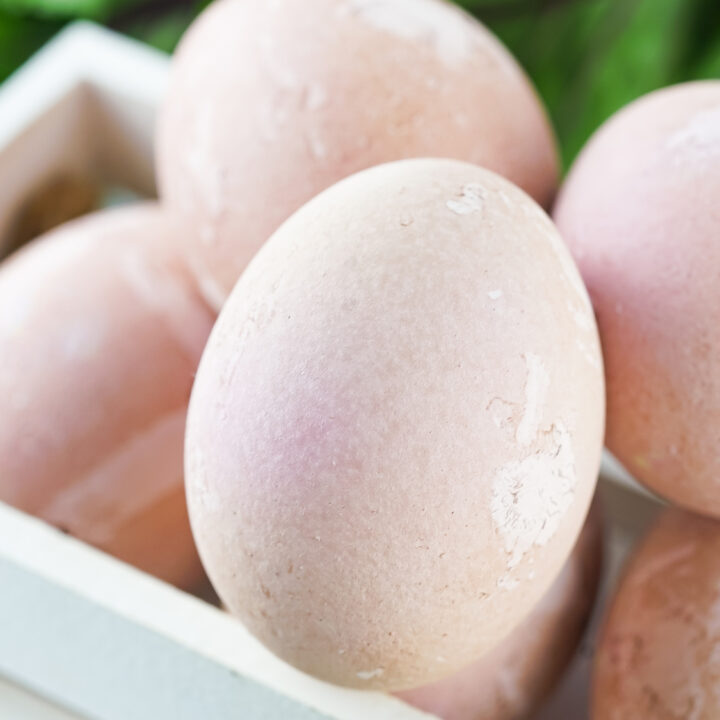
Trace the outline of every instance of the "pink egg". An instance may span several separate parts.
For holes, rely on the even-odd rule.
[[[520,67],[498,40],[470,16],[443,0],[221,0],[213,4],[188,31],[177,53],[158,131],[158,172],[163,201],[180,213],[194,233],[185,245],[208,299],[219,308],[251,257],[284,220],[311,198],[335,182],[359,170],[387,161],[421,156],[454,158],[476,163],[508,177],[546,207],[553,198],[557,180],[557,160],[553,134],[538,98]]]
[[[674,509],[663,513],[631,557],[610,609],[598,644],[593,681],[592,720],[715,720],[720,714],[720,523]]]
[[[652,94],[625,108],[601,128],[581,154],[565,184],[555,212],[556,221],[577,262],[595,305],[606,362],[608,402],[608,447],[637,478],[664,497],[695,511],[720,516],[720,275],[720,211],[720,81],[709,81],[676,86]]]
[[[189,414],[186,448],[187,491],[193,529],[204,564],[223,601],[269,649],[307,672],[344,685],[395,690],[421,686],[460,670],[499,643],[527,614],[557,577],[579,534],[595,487],[604,425],[602,364],[590,303],[570,256],[547,215],[525,194],[503,178],[473,165],[447,160],[407,160],[367,170],[337,184],[310,202],[279,229],[242,276],[221,314],[199,368]]]
[[[166,580],[190,588],[204,577],[191,535],[184,498],[182,457],[186,412],[193,376],[214,317],[196,290],[176,250],[178,231],[157,208],[149,206],[101,212],[61,227],[10,257],[0,268],[0,500],[45,519],[77,537]]]

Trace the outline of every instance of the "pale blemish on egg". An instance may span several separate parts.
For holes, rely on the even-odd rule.
[[[301,89],[301,84],[294,70],[286,64],[278,62],[276,49],[274,46],[274,39],[269,35],[263,35],[260,40],[260,54],[264,68],[272,83],[278,88],[284,91],[296,91]]]
[[[594,326],[591,318],[584,308],[579,308],[569,301],[567,306],[574,319],[576,325],[583,331],[591,331]]]
[[[492,487],[491,512],[494,529],[502,540],[504,549],[508,556],[508,568],[515,568],[533,547],[545,545],[552,539],[573,502],[577,483],[574,455],[571,436],[562,423],[557,423],[546,436],[545,447],[522,460],[509,462],[499,468],[494,477]]]
[[[513,203],[509,196],[505,192],[501,190],[497,190],[496,192],[498,196],[499,196],[503,203],[508,209],[512,209]]]
[[[537,437],[542,419],[543,409],[550,383],[550,378],[540,357],[529,352],[525,357],[527,376],[525,388],[525,397],[524,412],[516,432],[516,440],[522,446],[526,446],[532,443]]]
[[[318,84],[311,84],[306,90],[304,103],[307,110],[313,112],[319,110],[326,104],[328,97],[327,92],[324,87]]]
[[[464,128],[469,125],[469,116],[465,113],[459,112],[454,114],[454,118],[455,122],[459,127]]]
[[[402,39],[426,43],[434,49],[441,61],[452,66],[458,66],[468,61],[472,56],[477,44],[475,35],[476,29],[471,21],[465,14],[443,2],[435,0],[347,0],[347,6],[354,15],[374,27]]]
[[[511,590],[517,587],[520,583],[518,579],[512,577],[508,574],[499,577],[497,581],[497,585],[500,589],[507,590]]]
[[[367,671],[361,671],[356,673],[356,675],[359,679],[367,681],[382,676],[384,671],[381,667],[373,670]]]
[[[498,674],[497,679],[500,693],[508,707],[516,708],[519,707],[525,707],[528,703],[525,694],[518,681],[519,676],[514,667],[510,667],[506,665],[501,665],[498,670]]]
[[[312,131],[308,134],[307,139],[312,157],[317,160],[322,160],[327,158],[328,154],[327,146],[316,131]]]
[[[588,363],[590,365],[597,370],[601,370],[602,368],[601,362],[597,353],[595,352],[585,343],[581,339],[577,338],[576,341],[576,346],[584,358]]]
[[[503,292],[501,290],[497,289],[495,290],[490,291],[487,293],[488,297],[492,300],[495,300],[499,299],[503,296]]]
[[[220,174],[214,153],[213,140],[213,129],[216,123],[213,114],[213,110],[208,104],[198,109],[190,137],[187,143],[187,150],[184,160],[186,169],[190,176],[198,178],[198,186],[202,193],[202,201],[210,217],[214,219],[220,216],[224,207],[224,194]]]
[[[94,323],[87,317],[69,324],[64,328],[61,343],[62,354],[65,359],[72,362],[77,362],[92,359],[97,356],[101,349],[105,338],[105,327],[100,323]]]
[[[665,148],[675,154],[677,162],[687,162],[689,157],[695,161],[699,160],[706,161],[720,152],[720,105],[698,112],[684,125],[668,137]]]
[[[447,201],[446,205],[454,213],[460,215],[467,215],[479,212],[483,209],[483,189],[479,184],[471,183],[464,186],[458,197]]]

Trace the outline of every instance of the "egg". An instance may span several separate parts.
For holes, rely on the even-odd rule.
[[[640,718],[654,719],[711,720],[720,717],[720,523],[673,508],[663,513],[632,555],[611,606],[598,646],[593,679],[593,720],[636,720]]]
[[[554,138],[545,113],[525,74],[501,43],[477,21],[449,3],[436,0],[218,0],[196,21],[178,47],[159,124],[157,163],[162,198],[195,232],[187,236],[186,250],[208,299],[219,308],[252,256],[286,218],[321,191],[350,174],[381,163],[412,157],[447,157],[477,163],[510,178],[546,206],[556,190],[557,160]]]
[[[596,308],[606,363],[608,403],[607,445],[634,476],[663,497],[694,511],[720,516],[718,429],[720,425],[720,328],[716,310],[720,305],[720,216],[716,210],[720,191],[720,81],[708,81],[675,86],[646,96],[614,116],[592,139],[575,164],[564,187],[555,212],[556,222],[576,259]]]
[[[522,720],[530,716],[556,685],[576,651],[594,603],[598,587],[602,562],[602,519],[599,505],[596,500],[591,507],[589,516],[571,555],[559,576],[539,603],[516,629],[493,650],[458,673],[429,686],[401,693],[400,697],[410,704],[443,720]]]
[[[206,568],[223,601],[263,643],[287,661],[316,676],[344,685],[391,690],[419,687],[461,669],[495,645],[528,613],[558,575],[580,531],[595,485],[603,434],[603,381],[598,339],[589,300],[573,262],[547,215],[525,194],[503,178],[476,166],[449,160],[405,160],[361,172],[316,197],[283,225],[246,270],[224,308],[201,361],[190,406],[186,444],[186,483],[193,530]]]
[[[157,208],[149,205],[97,213],[54,230],[9,258],[0,268],[0,500],[42,518],[85,541],[166,580],[190,588],[204,577],[191,535],[183,486],[183,443],[186,415],[193,375],[215,317],[196,290],[176,248],[178,232]]]

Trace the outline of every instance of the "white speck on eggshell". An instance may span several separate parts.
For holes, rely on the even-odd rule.
[[[508,556],[508,567],[513,568],[519,564],[527,552],[535,546],[544,546],[551,540],[573,501],[577,482],[571,436],[562,423],[557,423],[547,435],[546,446],[520,461],[512,461],[499,468],[493,480],[491,507],[493,526],[502,539],[504,548]]]
[[[370,680],[382,676],[384,671],[382,668],[378,668],[370,671],[361,671],[356,673],[357,677],[362,680]]]
[[[487,293],[488,297],[492,300],[496,300],[502,297],[503,296],[503,292],[501,290],[497,289],[491,291]]]
[[[447,201],[446,206],[453,212],[458,215],[467,215],[481,211],[483,207],[483,190],[479,184],[471,183],[464,186],[460,195],[456,198]]]
[[[327,101],[327,93],[324,87],[318,84],[312,84],[307,89],[305,97],[305,107],[310,111],[316,111],[323,107]]]
[[[308,134],[308,142],[313,159],[320,160],[325,159],[328,154],[327,148],[324,142],[319,136],[317,132],[313,131]]]
[[[511,590],[518,586],[520,583],[518,579],[506,574],[497,579],[497,586],[502,589],[507,590]]]
[[[513,205],[512,201],[509,197],[505,192],[501,190],[496,190],[497,194],[508,209],[512,209]]]

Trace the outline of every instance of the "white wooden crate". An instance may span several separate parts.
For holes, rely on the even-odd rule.
[[[159,582],[23,514],[0,504],[0,677],[0,717],[19,718],[122,720],[320,720],[417,720],[430,717],[389,696],[334,687],[306,676],[273,657],[228,615],[205,602]],[[50,176],[59,172],[75,172],[147,195],[153,194],[152,142],[155,111],[168,77],[166,56],[88,23],[78,23],[63,32],[0,89],[0,257],[4,240],[22,201]],[[611,459],[605,458],[603,487],[609,524],[605,595],[628,548],[659,505],[636,486]],[[593,632],[602,612],[598,610],[590,632],[569,674],[536,720],[585,719]]]

